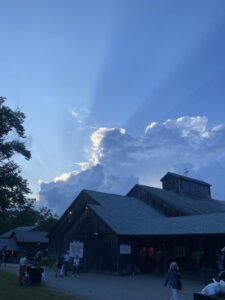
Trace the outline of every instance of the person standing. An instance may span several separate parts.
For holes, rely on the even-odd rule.
[[[225,261],[224,256],[225,246],[222,250],[221,248],[221,253],[217,252],[219,251],[216,252],[217,264],[217,270],[218,272],[222,272],[225,268]]]
[[[73,272],[72,276],[74,276],[74,273],[78,279],[79,275],[79,266],[80,260],[78,255],[76,255],[75,259],[74,257],[73,266]]]
[[[41,261],[43,254],[40,248],[39,250],[36,254],[36,261],[39,262]]]
[[[64,260],[64,256],[65,255],[61,254],[58,259],[57,266],[57,268],[55,276],[56,277],[57,277],[59,273],[60,277],[63,277],[63,270]]]
[[[19,284],[22,285],[23,285],[23,277],[24,279],[27,263],[27,258],[25,254],[20,258],[19,265]]]
[[[64,270],[65,276],[67,276],[67,272],[68,272],[70,257],[69,252],[68,250],[64,256]]]
[[[166,278],[165,283],[165,287],[167,287],[167,284],[168,282],[171,289],[172,295],[170,299],[171,300],[178,300],[177,292],[179,279],[179,268],[176,262],[172,262],[169,268]]]
[[[4,263],[5,268],[6,266],[6,265],[8,262],[9,257],[9,253],[10,252],[6,251],[5,250],[4,254],[3,258],[4,257],[3,261]]]

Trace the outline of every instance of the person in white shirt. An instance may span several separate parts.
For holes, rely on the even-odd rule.
[[[23,281],[25,274],[27,263],[27,258],[25,254],[20,258],[19,265],[19,284],[22,285],[23,285]]]
[[[77,278],[78,276],[79,278],[79,266],[80,260],[78,255],[76,255],[75,259],[74,257],[73,266],[73,271],[72,275],[73,277],[75,273]]]

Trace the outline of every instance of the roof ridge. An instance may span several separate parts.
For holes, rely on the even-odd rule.
[[[125,195],[118,194],[114,193],[102,192],[91,190],[84,189],[83,191],[86,192],[92,192],[102,194],[111,195],[119,197],[117,196],[121,197],[130,198],[136,198],[134,197],[133,197]]]

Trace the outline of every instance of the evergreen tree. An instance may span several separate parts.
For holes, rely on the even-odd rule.
[[[27,180],[23,179],[21,175],[21,170],[19,166],[14,162],[12,158],[14,154],[18,153],[24,156],[28,161],[31,157],[31,153],[27,150],[24,141],[25,137],[26,138],[24,129],[23,124],[25,117],[24,113],[18,110],[13,111],[12,109],[4,105],[6,98],[0,96],[0,217],[4,215],[8,209],[19,209],[24,207],[31,200],[27,200],[26,196],[31,191],[29,190]]]

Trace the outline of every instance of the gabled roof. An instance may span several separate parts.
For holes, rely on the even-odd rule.
[[[87,193],[99,203],[97,204],[88,204],[89,207],[118,235],[183,235],[198,234],[225,234],[225,213],[219,213],[203,215],[197,215],[177,217],[163,217],[156,211],[143,202],[143,203],[138,199],[116,195],[102,193],[90,191],[84,191]]]
[[[25,231],[16,230],[15,233],[16,238],[17,242],[33,242],[48,243],[48,238],[46,238],[47,232],[31,231],[33,232]]]
[[[209,184],[203,181],[192,178],[187,176],[183,176],[175,173],[169,172],[168,172],[159,180],[162,181],[166,178],[164,177],[171,176],[176,177],[182,179],[186,181],[188,181],[196,183],[203,185],[211,186],[211,184]]]
[[[146,186],[137,184],[132,189],[128,194],[128,195],[133,194],[130,192],[136,188],[143,190],[149,193],[149,195],[155,196],[156,198],[173,207],[187,215],[205,214],[216,213],[220,213],[225,212],[225,201],[221,201],[212,199],[195,199],[182,195],[175,193],[175,192],[163,189]]]
[[[130,224],[134,224],[131,226],[137,226],[146,219],[164,218],[166,217],[153,208],[136,198],[131,197],[105,193],[85,190],[88,195],[97,202],[96,204],[90,203],[88,205],[106,224],[116,232],[120,232],[125,227],[130,228]]]
[[[16,241],[14,238],[10,239],[2,238],[0,238],[0,251],[2,251],[2,249],[5,249],[5,251],[18,251],[18,249]]]
[[[50,236],[59,229],[60,224],[63,224],[63,219],[66,218],[69,211],[74,209],[76,205],[78,198],[82,201],[83,195],[85,200],[85,206],[87,200],[87,205],[100,216],[100,212],[101,210],[103,215],[107,214],[111,218],[112,218],[118,223],[126,222],[127,219],[131,219],[135,222],[140,222],[141,219],[145,218],[149,218],[166,217],[155,209],[147,205],[142,201],[136,198],[114,194],[100,192],[88,190],[82,190],[75,200],[71,204],[66,210],[48,236]],[[71,226],[71,223],[68,223],[68,226]]]
[[[112,220],[107,219],[106,222],[110,222],[109,223],[117,234],[122,235],[179,235],[192,235],[215,234],[225,234],[225,213],[221,214],[214,214],[195,216],[188,216],[167,218],[147,219],[143,220],[137,224],[130,222],[125,222],[118,225],[117,223]],[[107,216],[104,217],[107,218]]]
[[[126,219],[126,217],[131,217],[134,221],[139,215],[139,219],[144,218],[148,218],[165,217],[160,212],[153,208],[136,198],[132,197],[125,196],[100,192],[85,190],[84,192],[86,193],[100,205],[90,204],[92,208],[93,207],[101,207],[107,210],[108,213],[111,214],[118,220],[118,218]]]
[[[11,236],[16,230],[23,231],[31,231],[40,226],[36,225],[33,225],[31,226],[23,226],[17,227],[7,232],[0,235],[0,237],[7,238],[11,237]]]

